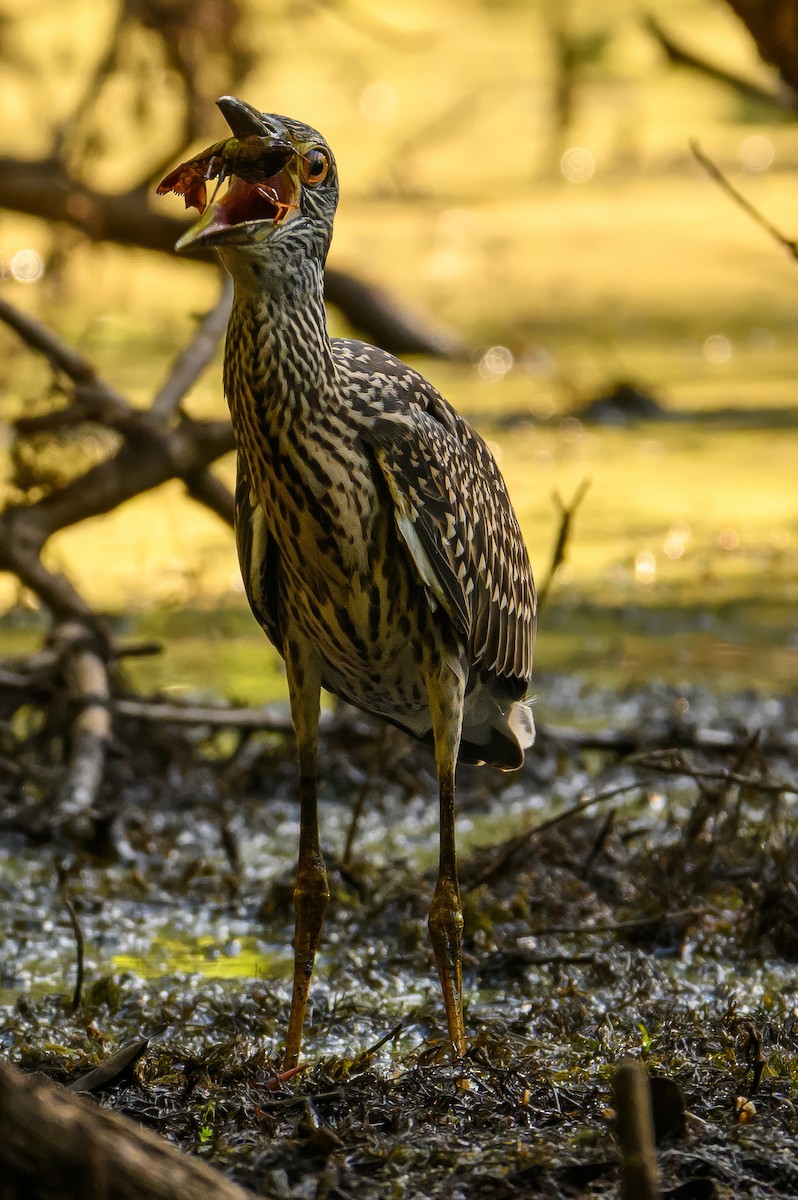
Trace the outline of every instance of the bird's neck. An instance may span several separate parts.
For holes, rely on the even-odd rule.
[[[239,442],[244,429],[254,427],[275,435],[301,418],[308,419],[329,409],[335,402],[335,366],[326,321],[323,294],[323,265],[317,259],[305,259],[293,273],[269,274],[265,272],[235,272],[235,297],[229,325],[225,353],[225,388]]]

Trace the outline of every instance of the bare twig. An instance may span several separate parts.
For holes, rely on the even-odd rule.
[[[634,782],[609,789],[576,804],[556,815],[511,838],[502,846],[499,854],[490,860],[487,865],[464,885],[463,891],[471,891],[482,884],[488,882],[506,869],[513,857],[533,839],[557,825],[583,812],[599,803],[641,788],[641,782]]]
[[[654,1128],[648,1075],[642,1063],[636,1060],[628,1060],[620,1065],[614,1078],[614,1094],[616,1114],[616,1130],[622,1157],[622,1172],[621,1195],[624,1200],[658,1200],[661,1194],[655,1153]]]
[[[547,575],[538,592],[538,610],[544,607],[557,570],[565,560],[574,516],[590,485],[591,480],[585,479],[580,484],[569,505],[565,506],[557,490],[553,494],[553,500],[560,512],[560,525]]]
[[[693,907],[684,909],[663,912],[621,921],[591,924],[548,926],[534,930],[533,937],[568,935],[584,936],[644,929],[651,925],[681,921],[702,915],[706,909]]]
[[[746,1022],[743,1027],[748,1036],[748,1043],[746,1049],[746,1057],[748,1062],[752,1067],[752,1078],[749,1090],[750,1095],[757,1094],[763,1071],[767,1061],[762,1048],[762,1038],[751,1022]]]
[[[68,874],[62,865],[58,864],[56,868],[57,874],[59,896],[67,912],[75,939],[76,955],[76,976],[71,1005],[71,1013],[76,1013],[81,1005],[84,976],[85,942],[82,928],[74,906],[68,892]]]
[[[537,723],[538,740],[550,738],[567,748],[601,750],[622,755],[629,755],[640,750],[641,733],[637,729],[617,729],[581,730],[547,725]],[[679,728],[678,731],[668,730],[664,734],[668,741],[668,749],[672,749],[675,741],[681,747],[693,748],[720,754],[738,754],[740,745],[740,733],[728,730],[707,728]],[[765,734],[759,746],[761,753],[786,754],[798,752],[798,740],[789,730],[785,730],[785,736],[780,737],[774,733]]]
[[[690,145],[691,151],[696,160],[709,175],[736,204],[777,243],[787,250],[793,259],[798,260],[798,241],[789,238],[785,235],[747,199],[734,187],[716,163],[705,154],[696,140],[691,140]]]
[[[365,803],[373,787],[378,772],[383,764],[386,745],[389,734],[389,727],[385,724],[381,724],[376,737],[370,768],[356,795],[348,828],[342,860],[343,866],[349,866],[352,860],[353,850],[358,827]]]
[[[653,751],[647,751],[632,756],[626,761],[629,765],[667,775],[681,775],[697,780],[709,780],[727,785],[732,784],[750,788],[762,793],[786,795],[798,795],[798,788],[784,780],[770,780],[755,776],[745,775],[737,771],[721,768],[709,768],[699,767],[692,763],[678,750],[665,749]]]

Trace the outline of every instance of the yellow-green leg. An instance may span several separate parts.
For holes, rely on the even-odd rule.
[[[440,800],[440,846],[438,878],[429,913],[429,929],[441,985],[453,1058],[464,1056],[466,1046],[462,997],[462,943],[463,921],[457,870],[455,817],[455,771],[462,728],[464,689],[464,677],[456,660],[427,661],[427,688],[434,741]]]
[[[284,648],[292,716],[298,746],[300,781],[300,835],[298,861],[294,893],[295,923],[293,992],[284,1059],[284,1070],[297,1066],[313,969],[329,895],[328,881],[319,841],[317,801],[317,749],[320,700],[320,667],[310,648],[288,640]]]

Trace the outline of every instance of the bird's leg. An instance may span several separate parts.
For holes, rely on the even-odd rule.
[[[320,696],[320,666],[309,647],[287,640],[284,648],[292,716],[298,748],[300,779],[300,833],[298,862],[294,894],[295,923],[293,990],[283,1069],[289,1069],[297,1065],[312,973],[329,896],[329,886],[319,841],[317,802],[317,749]]]
[[[462,943],[463,921],[457,870],[455,818],[455,772],[463,721],[464,678],[458,661],[437,658],[434,662],[427,662],[426,681],[434,741],[440,800],[440,850],[438,878],[429,914],[429,929],[441,984],[453,1057],[461,1058],[466,1048],[462,1000]]]

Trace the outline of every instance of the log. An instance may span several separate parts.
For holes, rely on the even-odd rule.
[[[186,1200],[255,1200],[255,1194],[236,1185],[211,1167],[172,1146],[163,1139],[130,1120],[39,1076],[28,1076],[7,1064],[0,1063],[0,1171],[2,1200]]]

